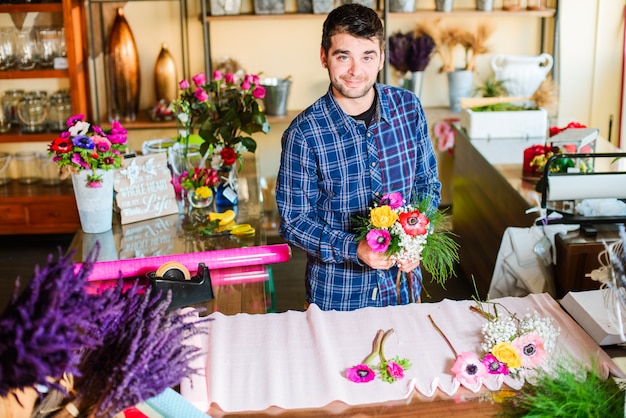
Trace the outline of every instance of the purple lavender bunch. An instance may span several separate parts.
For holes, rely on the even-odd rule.
[[[389,37],[389,44],[388,51],[390,64],[401,73],[423,71],[429,63],[436,46],[434,40],[429,35],[425,34],[415,38],[413,32],[404,33],[398,32]]]
[[[197,312],[193,310],[185,312],[181,310],[167,311],[171,298],[171,294],[164,300],[160,300],[160,295],[153,295],[148,291],[143,292],[136,284],[124,293],[118,292],[107,296],[115,306],[123,301],[123,309],[119,316],[102,328],[101,338],[104,344],[85,353],[81,368],[83,376],[77,384],[78,391],[75,403],[82,413],[88,413],[100,417],[112,417],[117,413],[149,398],[157,395],[167,388],[179,384],[182,378],[200,372],[188,366],[191,361],[202,354],[199,348],[184,343],[185,338],[202,333],[206,333],[206,329],[200,326],[208,319],[193,322]]]
[[[101,310],[102,302],[99,298],[86,292],[84,285],[93,265],[94,253],[97,258],[98,246],[80,269],[76,273],[70,255],[64,257],[60,249],[57,262],[53,260],[52,254],[48,256],[47,263],[42,267],[36,266],[33,277],[27,288],[18,296],[19,277],[11,302],[0,317],[0,396],[5,396],[13,389],[22,389],[39,384],[65,391],[49,379],[57,380],[66,372],[79,375],[80,351],[86,348],[94,348],[102,343],[98,338],[98,326],[93,317]]]
[[[425,34],[412,40],[406,59],[407,65],[410,72],[424,71],[430,61],[435,49],[436,45],[433,39],[428,35]]]

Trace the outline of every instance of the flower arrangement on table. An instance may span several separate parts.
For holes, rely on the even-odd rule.
[[[351,381],[357,383],[366,383],[375,379],[376,375],[385,382],[392,383],[404,377],[404,372],[412,366],[411,362],[407,359],[402,359],[397,356],[392,360],[388,360],[385,356],[384,351],[384,345],[387,339],[394,331],[392,328],[386,331],[379,329],[375,337],[371,353],[365,358],[363,362],[346,370],[346,377]],[[379,363],[375,365],[370,365],[377,355],[379,358]]]
[[[208,199],[213,196],[213,192],[212,188],[219,183],[219,178],[217,170],[210,168],[203,167],[205,168],[196,167],[191,171],[184,171],[181,177],[181,186],[186,190],[192,192],[196,200],[201,200]]]
[[[472,352],[464,352],[457,354],[455,362],[451,370],[457,380],[471,385],[476,383],[480,378],[485,378],[490,374],[510,375],[517,378],[525,371],[538,368],[551,358],[560,330],[553,325],[551,317],[540,317],[537,312],[527,313],[521,317],[507,311],[507,315],[500,315],[497,310],[498,303],[486,302],[494,305],[494,315],[484,309],[482,303],[477,301],[478,306],[471,306],[471,310],[480,314],[488,320],[482,327],[483,340],[481,347],[483,354],[482,358]]]
[[[102,187],[102,176],[96,173],[98,169],[107,170],[120,168],[127,141],[127,132],[119,122],[114,120],[110,129],[106,131],[100,127],[86,122],[83,113],[70,117],[66,122],[68,129],[62,133],[48,145],[48,154],[59,167],[60,175],[62,179],[84,170],[93,171],[87,176],[88,187],[97,188]]]
[[[179,139],[185,149],[188,145],[189,135],[196,130],[203,141],[200,147],[201,154],[208,157],[211,167],[218,170],[231,167],[238,161],[240,169],[243,162],[242,152],[246,151],[254,153],[257,147],[256,141],[250,135],[259,132],[268,133],[270,128],[264,112],[257,101],[265,96],[265,88],[261,86],[257,75],[247,74],[239,79],[235,73],[226,73],[216,70],[210,82],[202,72],[192,77],[193,86],[187,79],[180,81],[179,86],[182,91],[180,98],[173,103],[179,126]]]
[[[407,203],[400,192],[393,192],[382,195],[379,200],[375,200],[367,217],[359,216],[355,217],[357,240],[366,239],[373,252],[383,252],[397,262],[412,261],[419,261],[422,267],[431,274],[432,280],[444,286],[448,277],[455,274],[454,265],[458,260],[458,244],[453,240],[451,232],[448,228],[447,216],[442,211],[432,208],[428,199]],[[399,269],[397,278],[398,284],[403,274]]]

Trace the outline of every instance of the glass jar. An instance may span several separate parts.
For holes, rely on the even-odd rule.
[[[2,97],[3,106],[7,106],[8,110],[10,114],[10,118],[11,122],[15,124],[19,124],[19,120],[17,114],[17,108],[20,101],[25,94],[24,90],[18,89],[11,89],[5,91]]]
[[[29,133],[43,132],[45,129],[47,113],[48,113],[47,102],[44,98],[39,95],[31,94],[27,94],[19,102],[17,110],[18,117],[22,126],[22,131]]]
[[[52,94],[48,103],[48,113],[47,120],[48,128],[53,132],[60,132],[66,129],[66,122],[71,116],[71,103],[69,97],[61,93],[57,92],[57,93]]]
[[[14,158],[16,163],[18,179],[19,183],[26,184],[32,184],[38,182],[40,179],[40,174],[39,163],[37,155],[34,151],[20,151],[15,154]]]

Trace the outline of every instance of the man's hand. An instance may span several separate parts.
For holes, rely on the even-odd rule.
[[[360,260],[367,265],[374,269],[378,269],[387,270],[392,267],[395,263],[383,252],[374,252],[369,245],[365,239],[364,239],[359,242],[357,250],[357,255]]]

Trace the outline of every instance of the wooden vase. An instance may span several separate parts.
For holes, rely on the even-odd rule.
[[[177,98],[177,71],[175,62],[171,54],[168,49],[167,44],[163,42],[163,44],[155,65],[155,89],[157,102],[163,100],[168,103],[170,103]]]
[[[135,121],[138,112],[139,104],[140,79],[139,56],[133,34],[124,16],[123,9],[118,8],[109,39],[107,55],[111,99],[112,99],[109,118],[129,122]]]

